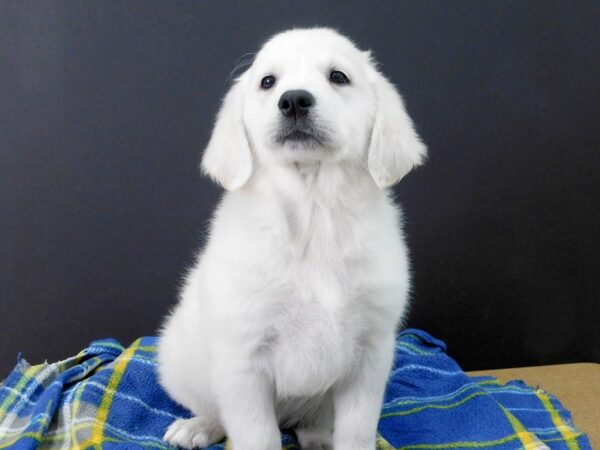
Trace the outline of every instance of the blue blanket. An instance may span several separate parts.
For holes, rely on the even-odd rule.
[[[189,412],[171,401],[157,383],[155,372],[156,337],[143,337],[126,348],[113,339],[97,340],[76,356],[58,363],[30,366],[21,358],[14,370],[0,387],[0,449],[62,448],[67,449],[172,449],[161,440],[168,425],[177,418],[189,416]],[[446,353],[445,344],[422,331],[411,329],[401,333],[397,340],[395,365],[387,388],[379,426],[378,449],[533,449],[592,449],[587,436],[573,427],[570,415],[551,394],[516,381],[503,385],[492,377],[469,378]],[[283,449],[299,449],[291,433],[282,433]],[[230,448],[227,442],[212,445],[211,449]]]

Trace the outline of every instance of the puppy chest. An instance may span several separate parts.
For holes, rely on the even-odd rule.
[[[314,302],[304,301],[297,301],[296,304],[288,304],[286,310],[279,316],[277,324],[272,328],[273,332],[268,351],[272,372],[274,376],[278,394],[282,396],[301,396],[318,394],[325,391],[349,370],[358,354],[357,335],[348,322],[344,320],[343,315],[327,309]]]

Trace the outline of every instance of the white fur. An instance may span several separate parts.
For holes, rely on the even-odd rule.
[[[360,51],[346,38],[329,29],[299,29],[278,34],[264,45],[250,68],[240,76],[226,96],[203,159],[203,170],[228,189],[213,217],[209,240],[187,277],[180,302],[163,326],[159,349],[159,372],[161,384],[175,400],[192,411],[196,418],[174,422],[164,437],[169,443],[187,448],[210,445],[227,434],[236,450],[281,450],[279,427],[295,427],[303,449],[374,450],[376,430],[386,381],[392,364],[395,332],[405,310],[409,285],[409,270],[398,210],[385,190],[423,161],[426,152],[395,88],[378,72],[368,52]],[[273,138],[281,115],[276,104],[282,93],[292,88],[309,90],[316,99],[313,113],[318,125],[328,136],[326,144],[319,146],[291,143],[277,144]],[[352,82],[348,85],[333,85],[328,78],[332,69],[344,71]],[[260,80],[267,75],[277,76],[276,86],[268,90],[260,89]]]

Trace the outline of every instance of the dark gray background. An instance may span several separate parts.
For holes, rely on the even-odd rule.
[[[451,354],[467,369],[600,360],[599,261],[600,139],[600,5],[594,1],[362,2],[345,0],[321,2],[264,1],[0,2],[0,379],[13,364],[19,350],[33,363],[70,356],[95,338],[114,336],[126,343],[141,335],[152,335],[175,298],[181,276],[205,236],[207,220],[219,197],[219,188],[199,176],[198,163],[231,71],[240,55],[255,51],[269,35],[293,26],[329,25],[349,35],[364,48],[373,48],[387,75],[399,86],[431,155],[427,165],[407,177],[395,190],[404,208],[415,276],[414,305],[407,324],[423,328],[448,342]]]

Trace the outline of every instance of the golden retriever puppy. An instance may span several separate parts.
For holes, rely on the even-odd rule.
[[[395,333],[407,305],[409,270],[399,210],[386,190],[424,160],[426,151],[396,89],[378,70],[369,52],[359,50],[350,40],[329,29],[294,29],[274,36],[261,48],[251,66],[236,80],[224,100],[202,160],[203,170],[227,190],[212,218],[209,240],[189,273],[179,303],[163,325],[159,347],[159,372],[161,384],[175,400],[193,412],[194,418],[175,421],[166,432],[165,441],[184,448],[208,446],[228,435],[235,450],[281,450],[280,427],[294,427],[303,449],[373,450],[384,390],[394,355]]]

